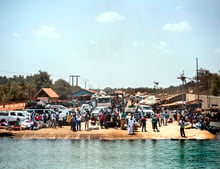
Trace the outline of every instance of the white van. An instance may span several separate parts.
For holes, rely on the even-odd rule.
[[[19,118],[21,121],[26,119],[25,113],[22,111],[0,111],[0,121],[3,121],[14,122]]]

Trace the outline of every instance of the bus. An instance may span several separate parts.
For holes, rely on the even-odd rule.
[[[113,100],[112,96],[101,96],[97,98],[97,107],[112,107],[112,102]]]

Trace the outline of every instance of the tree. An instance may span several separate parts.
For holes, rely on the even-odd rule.
[[[212,78],[212,74],[209,70],[203,69],[201,68],[198,72],[198,83],[196,83],[194,87],[194,91],[196,91],[196,93],[205,94],[209,93],[209,82]],[[197,77],[194,77],[195,80],[197,80]]]
[[[2,105],[6,104],[10,99],[11,101],[11,97],[9,93],[9,88],[7,84],[3,85],[0,85],[0,97],[1,95],[0,100]]]
[[[65,100],[67,100],[69,95],[70,97],[71,95],[71,87],[69,83],[62,79],[57,80],[54,84],[53,87],[53,88],[57,93],[59,95],[60,99]]]
[[[220,95],[220,75],[216,74],[213,74],[213,77],[211,83],[211,90],[210,91],[211,95],[217,96]]]
[[[52,79],[51,81],[50,76],[47,72],[41,71],[39,71],[39,74],[35,74],[33,77],[33,82],[36,86],[36,89],[37,91],[41,89],[42,88],[50,88],[52,85]]]

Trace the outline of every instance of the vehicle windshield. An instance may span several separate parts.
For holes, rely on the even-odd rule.
[[[110,102],[110,98],[98,98],[98,103],[109,103]]]
[[[142,109],[147,110],[152,110],[152,108],[150,107],[142,107]]]

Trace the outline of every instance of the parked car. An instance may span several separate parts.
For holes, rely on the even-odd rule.
[[[52,110],[57,109],[59,111],[61,111],[66,109],[68,108],[62,105],[51,105],[49,104],[45,106],[47,107],[45,108],[50,109],[54,109]]]
[[[107,111],[107,107],[96,107],[91,113],[91,117],[99,117],[100,113],[103,111]]]
[[[26,116],[25,118],[25,113],[22,111],[1,111],[0,114],[0,121],[7,121],[12,124],[14,124],[18,118],[19,119],[22,120],[20,121],[25,120]]]
[[[31,113],[27,112],[28,111],[23,111],[23,112],[25,116],[26,121],[27,120],[31,120]]]
[[[90,111],[94,108],[89,104],[82,104],[80,110],[81,111],[86,110],[86,109]]]
[[[31,129],[31,125],[32,126],[34,122],[32,122],[29,120],[23,120],[25,121],[21,121],[20,124],[21,128],[27,129]]]

